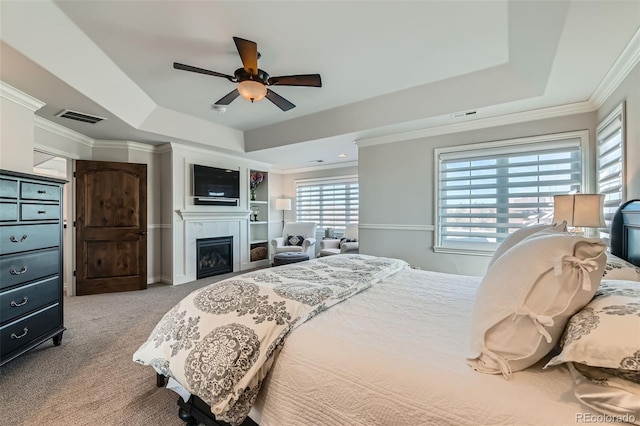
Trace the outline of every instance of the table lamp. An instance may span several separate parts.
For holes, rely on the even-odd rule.
[[[563,221],[567,221],[567,226],[573,228],[570,232],[577,235],[584,235],[583,228],[598,228],[606,226],[603,213],[604,200],[605,194],[585,194],[575,193],[577,194],[557,195],[554,196],[554,215],[553,222],[558,223]]]

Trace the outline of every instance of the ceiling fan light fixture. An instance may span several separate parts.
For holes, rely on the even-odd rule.
[[[237,89],[241,96],[248,100],[252,102],[261,100],[266,96],[267,92],[267,87],[263,83],[253,80],[245,80],[238,83]]]

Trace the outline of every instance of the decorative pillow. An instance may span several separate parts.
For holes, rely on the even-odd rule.
[[[619,421],[640,424],[640,287],[636,281],[612,280],[602,282],[593,300],[570,319],[561,340],[562,352],[550,360],[545,367],[566,363],[575,381],[574,393],[579,400],[590,407],[605,414],[628,417]]]
[[[339,245],[341,246],[345,243],[352,242],[357,242],[357,240],[356,239],[342,238],[341,237]]]
[[[591,239],[550,230],[544,230],[529,236],[505,252],[488,270],[479,287],[473,307],[471,319],[471,344],[472,354],[467,360],[474,369],[481,372],[495,374],[501,373],[507,377],[513,372],[527,368],[541,359],[556,345],[569,318],[581,309],[590,301],[597,289],[601,279],[605,262],[606,243],[600,239]]]
[[[610,423],[628,423],[640,425],[640,372],[636,371],[592,367],[576,363],[568,363],[567,365],[574,380],[574,394],[585,405],[599,412],[609,415],[608,419],[603,421]]]
[[[602,282],[593,300],[569,320],[561,341],[562,351],[548,362],[547,366],[556,365],[567,362],[574,362],[595,367],[602,367],[635,371],[640,371],[640,287],[636,281],[612,280]]]
[[[607,253],[607,260],[603,277],[603,280],[623,280],[640,281],[640,268],[608,252]]]
[[[549,229],[552,229],[559,232],[567,232],[567,227],[566,220],[558,224],[546,225],[548,224],[530,226],[523,228],[521,228],[508,235],[507,237],[496,250],[489,262],[489,267],[508,250],[524,239],[538,232]]]
[[[305,237],[303,236],[287,236],[286,239],[286,245],[295,246],[302,246],[305,239]]]

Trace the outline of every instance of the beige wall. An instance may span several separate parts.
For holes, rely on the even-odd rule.
[[[471,131],[379,145],[360,147],[359,152],[360,211],[360,253],[404,258],[413,266],[436,271],[474,275],[484,275],[489,258],[485,256],[453,255],[433,252],[434,198],[434,148],[500,140],[587,129],[592,143],[595,135],[595,112]],[[595,160],[591,154],[591,171],[595,166]]]
[[[639,62],[630,73],[614,91],[597,111],[597,123],[599,123],[614,109],[622,102],[625,102],[626,115],[625,119],[626,135],[626,151],[625,155],[626,161],[625,167],[626,199],[640,199],[640,64]]]
[[[623,100],[626,104],[626,177],[627,199],[640,198],[640,91],[640,64],[636,66],[596,112],[400,142],[382,145],[364,146],[359,149],[359,167],[323,169],[302,173],[283,174],[271,173],[269,181],[271,207],[270,222],[280,223],[283,213],[274,209],[275,199],[282,197],[293,198],[295,207],[295,180],[360,174],[360,196],[361,252],[379,255],[401,257],[418,267],[441,271],[477,275],[483,275],[488,258],[481,256],[457,256],[433,253],[433,148],[575,130],[589,129],[592,157],[592,171],[594,167],[595,126]],[[71,159],[90,159],[139,162],[149,164],[149,196],[150,252],[149,282],[161,281],[171,282],[177,274],[175,262],[183,253],[179,247],[180,233],[175,233],[176,210],[195,208],[186,194],[190,189],[185,168],[185,158],[202,159],[207,163],[239,165],[245,171],[253,163],[211,153],[174,153],[170,147],[154,152],[121,142],[110,148],[103,143],[95,147],[38,126],[34,111],[0,96],[0,168],[32,173],[33,148]],[[295,210],[285,212],[285,221],[295,220]],[[271,226],[270,236],[278,235],[278,226]]]
[[[111,140],[114,146],[108,147],[109,142],[98,142],[96,147],[92,147],[90,139],[55,125],[46,124],[31,110],[3,97],[0,97],[1,106],[0,125],[0,168],[28,173],[33,173],[33,153],[35,149],[69,159],[133,162],[147,164],[148,168],[148,269],[147,283],[158,282],[162,279],[162,252],[168,249],[162,244],[161,225],[161,202],[162,194],[160,177],[162,173],[159,157],[150,146]]]
[[[24,106],[18,104],[10,100],[0,97],[0,168],[3,169],[29,173],[33,173],[34,126],[34,111]]]

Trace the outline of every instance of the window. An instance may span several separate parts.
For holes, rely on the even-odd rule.
[[[490,254],[512,232],[520,228],[536,224],[551,223],[553,216],[553,195],[583,190],[588,136],[587,131],[551,135],[438,149],[435,150],[437,195],[436,212],[436,245],[434,251],[475,254]]]
[[[624,167],[623,163],[624,153],[624,104],[620,104],[613,112],[609,114],[597,128],[596,132],[597,144],[597,192],[601,194],[605,194],[604,209],[605,220],[608,229],[614,213],[624,199],[623,187],[624,177]],[[608,231],[601,230],[601,237],[608,239]]]
[[[359,189],[357,177],[351,176],[333,179],[319,179],[301,180],[296,182],[296,221],[308,221],[317,223],[319,232],[326,228],[344,229],[347,224],[358,222],[359,197]]]

